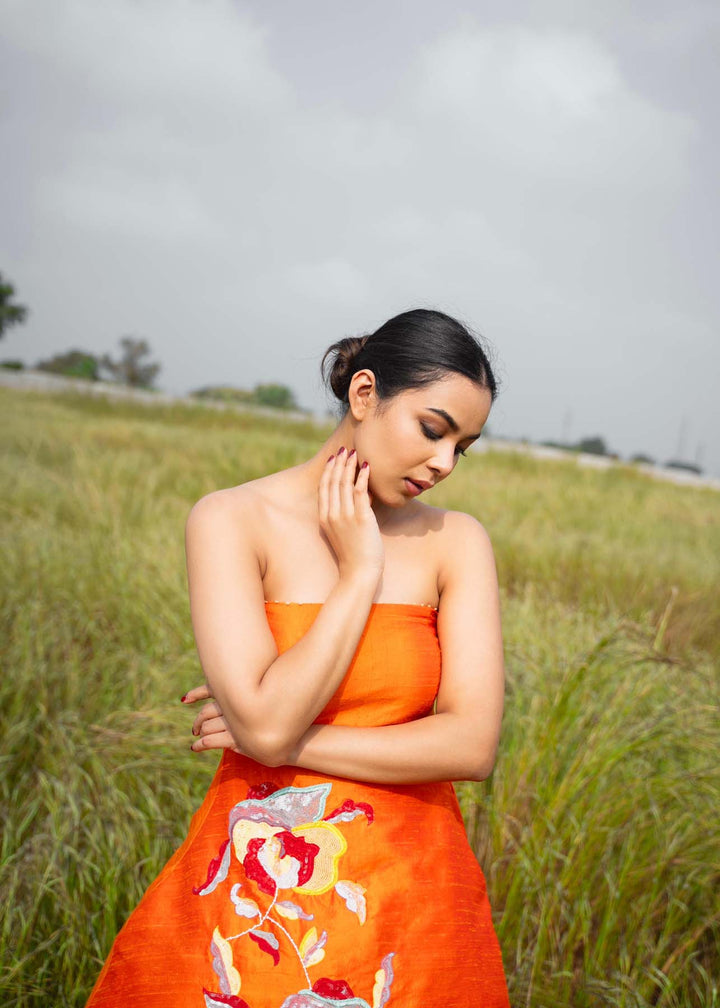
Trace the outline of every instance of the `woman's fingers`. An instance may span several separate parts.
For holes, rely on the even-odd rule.
[[[345,448],[340,448],[335,459],[331,464],[331,470],[329,488],[329,498],[328,503],[330,520],[335,520],[339,519],[342,513],[341,506],[341,490],[340,492],[341,481],[346,468],[347,454]]]
[[[353,487],[355,506],[359,508],[362,513],[369,511],[372,501],[370,492],[368,488],[369,484],[369,465],[366,461],[359,469]]]
[[[203,684],[188,691],[181,699],[182,703],[189,704],[200,700],[204,700],[212,698],[212,694],[207,684]]]
[[[226,730],[228,727],[220,712],[213,712],[209,711],[199,725],[197,731],[193,726],[193,734],[200,736],[200,737],[212,734],[219,731]]]
[[[227,728],[204,736],[194,740],[191,746],[192,752],[201,752],[212,749],[230,749],[237,753],[242,755],[242,753],[235,743],[233,738]]]
[[[196,716],[191,729],[194,735],[200,735],[203,731],[203,727],[208,721],[213,719],[222,718],[222,712],[219,706],[216,702],[212,701],[202,707]]]
[[[384,565],[384,550],[381,535],[371,506],[372,502],[369,491],[369,466],[358,468],[358,457],[354,450],[347,455],[344,450],[327,460],[319,482],[318,499],[320,527],[336,557],[341,578],[348,572],[361,568],[380,572]]]
[[[335,455],[331,455],[327,460],[319,481],[318,490],[318,507],[319,519],[321,524],[325,523],[327,519],[329,508],[329,495],[330,479],[332,474]]]
[[[340,511],[344,518],[352,518],[355,512],[354,485],[357,466],[357,456],[354,450],[348,456],[339,480]]]

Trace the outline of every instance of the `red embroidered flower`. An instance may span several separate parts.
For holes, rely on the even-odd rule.
[[[274,834],[266,839],[258,837],[249,840],[243,863],[248,878],[256,881],[260,889],[268,895],[273,895],[276,889],[300,888],[306,885],[312,877],[315,860],[320,851],[318,844],[308,842],[304,837],[285,830]]]
[[[312,989],[313,992],[325,997],[340,1001],[344,1000],[348,1000],[354,997],[353,991],[345,980],[334,980],[326,978],[320,978],[313,984]]]

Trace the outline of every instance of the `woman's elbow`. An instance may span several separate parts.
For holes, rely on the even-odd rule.
[[[250,758],[262,765],[273,768],[288,765],[292,748],[292,742],[275,732],[266,730],[251,732],[241,743],[241,750]]]
[[[489,746],[485,745],[483,746],[475,746],[467,765],[467,775],[464,779],[475,782],[481,782],[487,779],[491,774],[495,766],[497,750],[497,745]]]

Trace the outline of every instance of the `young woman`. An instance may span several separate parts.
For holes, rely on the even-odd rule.
[[[323,356],[323,373],[343,406],[340,424],[313,457],[295,467],[201,498],[188,515],[186,539],[191,615],[206,684],[185,695],[185,703],[206,700],[193,725],[193,750],[224,749],[216,775],[184,841],[121,930],[87,1005],[93,1007],[152,1003],[203,1008],[381,1008],[388,1003],[406,1008],[508,1008],[507,991],[483,877],[466,837],[451,781],[487,778],[494,764],[503,707],[503,664],[497,580],[491,545],[482,525],[468,514],[425,505],[417,497],[448,475],[483,429],[497,388],[485,351],[459,322],[437,311],[414,310],[391,319],[369,337],[342,339]]]

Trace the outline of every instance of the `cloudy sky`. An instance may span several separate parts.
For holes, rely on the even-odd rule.
[[[34,361],[71,348],[116,353],[122,334],[145,336],[162,366],[157,385],[174,393],[213,383],[283,382],[292,386],[302,406],[325,409],[317,364],[326,346],[341,336],[371,331],[391,315],[413,306],[436,307],[461,317],[493,344],[503,388],[489,424],[494,433],[543,440],[600,434],[622,456],[642,451],[662,460],[681,455],[720,475],[720,286],[718,282],[720,7],[715,0],[508,0],[492,3],[425,0],[0,0],[1,153],[0,270],[14,282],[31,318],[3,339],[0,356]]]

